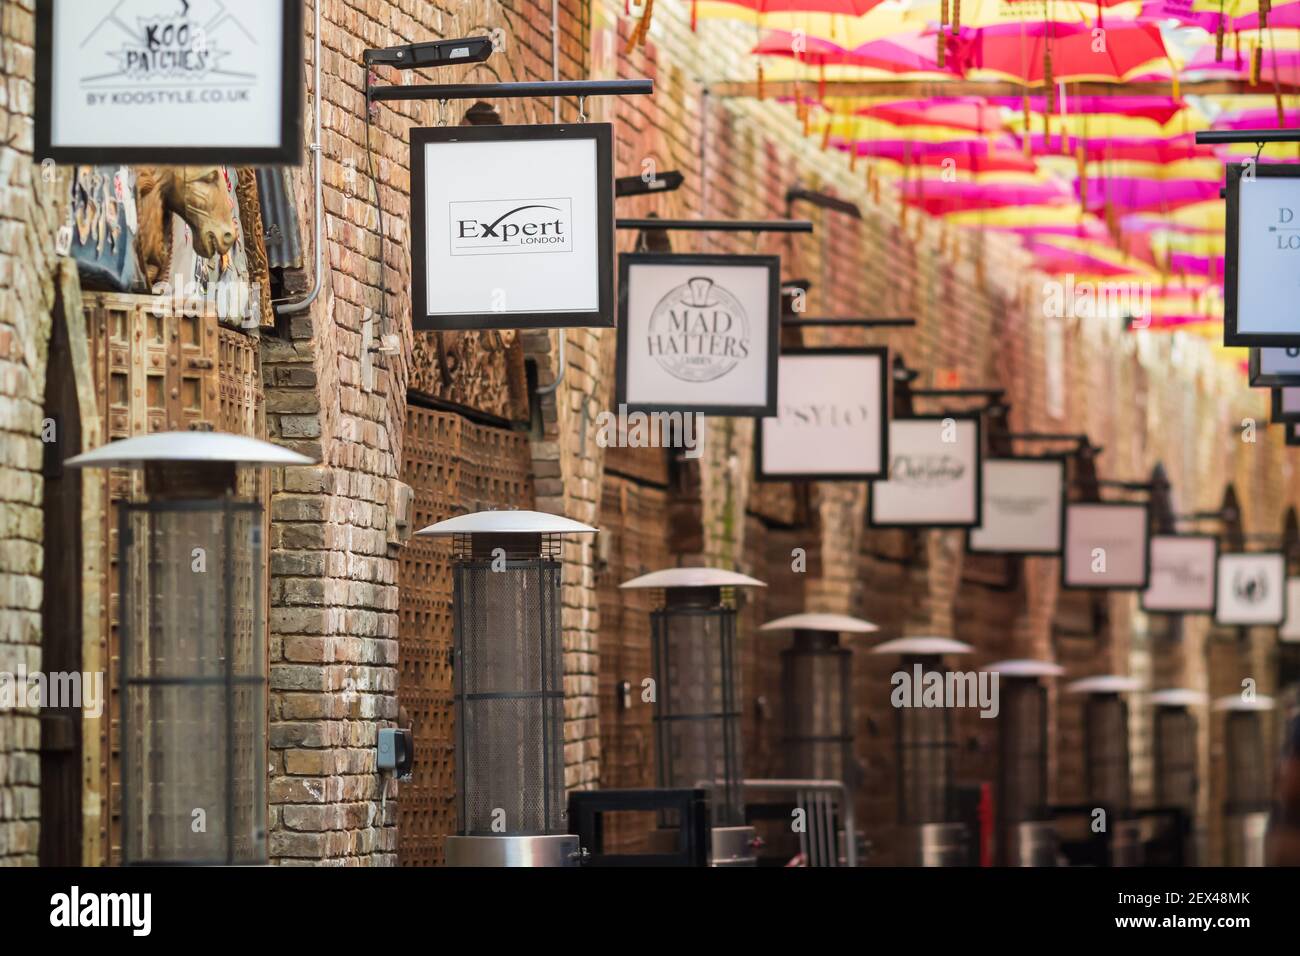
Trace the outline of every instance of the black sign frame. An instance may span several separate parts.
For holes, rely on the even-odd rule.
[[[1180,610],[1149,608],[1146,603],[1146,595],[1150,585],[1139,592],[1139,607],[1142,612],[1149,615],[1179,616],[1184,615],[1209,615],[1213,617],[1217,610],[1218,599],[1217,588],[1218,563],[1222,545],[1218,536],[1204,533],[1148,533],[1147,537],[1147,576],[1149,581],[1151,577],[1151,567],[1155,540],[1159,538],[1168,538],[1202,540],[1209,540],[1214,546],[1214,559],[1212,564],[1211,605],[1209,609]]]
[[[619,254],[619,268],[615,405],[625,406],[628,412],[694,413],[730,417],[774,417],[777,413],[781,325],[781,258],[775,255],[740,255],[632,252]],[[633,403],[627,401],[627,382],[629,355],[628,314],[630,303],[630,268],[635,265],[726,266],[741,266],[768,269],[768,309],[766,388],[768,400],[764,405],[727,405],[655,404]]]
[[[1069,502],[1068,464],[1071,456],[1060,454],[1044,454],[1042,455],[988,455],[983,458],[981,464],[981,525],[983,516],[982,497],[984,487],[982,483],[982,470],[984,463],[1004,461],[1038,463],[1051,463],[1057,465],[1060,471],[1062,496],[1061,501],[1062,513]],[[972,546],[971,538],[973,533],[980,525],[968,528],[965,537],[965,554],[975,556],[1010,557],[1060,557],[1064,547],[1064,538],[1059,536],[1060,546],[1055,550],[1010,550],[976,549]]]
[[[974,422],[976,436],[976,448],[974,470],[974,486],[975,508],[973,523],[963,522],[879,522],[875,516],[875,481],[872,482],[867,505],[867,523],[869,528],[884,530],[968,530],[981,524],[983,516],[983,471],[985,436],[982,414],[975,412],[965,412],[959,413],[948,412],[944,413],[914,414],[900,417],[889,422],[933,421],[942,423],[947,420]],[[876,481],[887,481],[892,459],[885,455],[885,475]]]
[[[843,347],[815,347],[804,346],[781,349],[778,358],[788,356],[876,356],[880,362],[880,431],[881,471],[877,473],[782,473],[769,476],[762,471],[764,441],[763,436],[764,419],[777,416],[767,416],[756,420],[754,442],[754,479],[758,482],[834,481],[873,481],[883,476],[888,469],[889,453],[890,394],[892,386],[891,368],[888,348],[883,346]]]
[[[304,117],[305,83],[303,78],[305,33],[302,0],[280,0],[283,7],[283,28],[281,58],[281,97],[280,144],[275,147],[93,146],[56,146],[52,144],[53,126],[54,24],[54,4],[73,0],[36,0],[34,156],[38,162],[48,158],[60,164],[101,165],[146,165],[301,166],[304,158]]]
[[[1292,385],[1300,387],[1300,371],[1293,376],[1274,373],[1263,373],[1262,368],[1262,348],[1253,347],[1249,349],[1248,366],[1248,384],[1252,387],[1276,387]],[[1299,349],[1300,346],[1292,346]]]
[[[1281,347],[1300,346],[1300,315],[1297,316],[1297,330],[1293,333],[1246,333],[1238,330],[1238,312],[1240,188],[1245,170],[1250,169],[1250,176],[1256,178],[1300,179],[1300,164],[1266,164],[1253,163],[1246,166],[1236,162],[1227,164],[1225,193],[1226,206],[1224,292],[1223,345],[1233,347],[1260,346]]]
[[[1287,412],[1282,409],[1283,388],[1300,388],[1300,385],[1272,386],[1270,397],[1271,405],[1270,424],[1288,424],[1300,422],[1300,411]]]
[[[412,324],[414,331],[443,331],[533,329],[612,328],[616,325],[614,282],[614,248],[615,244],[613,126],[604,122],[521,126],[490,125],[478,126],[414,127],[410,131],[411,197]],[[470,313],[428,314],[425,145],[458,142],[528,142],[558,139],[592,139],[596,147],[596,188],[598,307],[592,312]]]
[[[1090,591],[1143,592],[1149,588],[1151,571],[1150,548],[1153,524],[1153,510],[1150,501],[1098,501],[1077,500],[1066,502],[1061,513],[1061,534],[1062,550],[1060,560],[1060,585],[1062,589]],[[1069,542],[1068,535],[1068,517],[1072,506],[1104,507],[1129,509],[1140,508],[1145,512],[1145,529],[1144,540],[1146,553],[1142,583],[1135,585],[1083,584],[1069,583],[1067,578]]]

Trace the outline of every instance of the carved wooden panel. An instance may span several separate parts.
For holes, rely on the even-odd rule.
[[[415,332],[408,388],[417,395],[486,413],[507,421],[523,422],[529,419],[529,406],[522,348],[516,330]]]
[[[153,297],[111,293],[86,294],[83,300],[90,341],[95,390],[106,442],[159,431],[187,430],[199,426],[265,438],[262,389],[257,343],[238,331],[219,327],[215,313],[190,316],[162,314]],[[141,492],[141,473],[125,469],[108,471],[108,507],[101,517],[106,545],[101,586],[106,613],[100,637],[102,659],[109,661],[106,731],[98,742],[104,772],[99,791],[101,806],[101,844],[107,848],[109,864],[120,862],[119,721],[118,677],[120,637],[117,503]],[[246,470],[240,477],[240,494],[260,500],[266,496],[266,478]]]
[[[444,839],[456,829],[454,743],[451,652],[453,640],[450,540],[414,536],[402,549],[399,565],[399,703],[414,732],[414,779],[400,788],[398,864],[405,866],[428,866],[443,863]],[[412,519],[417,530],[456,514],[495,508],[533,508],[534,500],[528,434],[475,424],[457,414],[412,406],[408,408],[403,444],[402,480],[414,489]]]

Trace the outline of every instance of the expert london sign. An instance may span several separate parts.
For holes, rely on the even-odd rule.
[[[1227,167],[1226,244],[1224,279],[1224,344],[1228,346],[1300,346],[1300,313],[1297,309],[1297,276],[1300,272],[1300,164],[1232,164]]]
[[[614,244],[612,128],[609,124],[444,127],[412,129],[412,317],[416,330],[606,327],[614,325],[613,248]]]
[[[637,253],[620,256],[620,333],[618,337],[617,403],[631,410],[762,416],[776,414],[780,308],[780,259],[774,256],[672,255]]]
[[[302,0],[117,0],[89,3],[84,0],[38,0],[36,30],[36,158],[72,163],[265,164],[299,164],[302,151],[303,41]]]
[[[888,351],[883,348],[804,348],[784,351],[779,360],[777,415],[759,420],[755,460],[758,480],[865,480],[883,476],[888,455]]]

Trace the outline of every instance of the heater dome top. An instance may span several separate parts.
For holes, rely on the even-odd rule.
[[[621,584],[620,588],[633,589],[705,588],[716,587],[735,587],[739,586],[766,587],[765,583],[741,573],[716,568],[695,567],[691,568],[669,568],[642,575]]]
[[[315,464],[315,460],[284,447],[248,436],[212,431],[171,431],[138,436],[109,443],[69,459],[64,464],[70,467],[137,467],[156,462],[184,462],[271,466],[308,465]]]
[[[1140,690],[1142,686],[1141,682],[1136,678],[1124,675],[1116,675],[1112,674],[1084,678],[1067,685],[1066,690],[1071,693],[1084,694],[1115,694],[1133,692]]]
[[[871,649],[872,654],[928,655],[965,654],[974,650],[971,645],[947,637],[937,636],[911,636],[889,640]]]
[[[1061,665],[1051,662],[1034,659],[1012,659],[997,662],[986,666],[984,670],[990,672],[998,672],[1001,676],[1010,677],[1056,677],[1061,675],[1066,671]]]
[[[1152,705],[1173,707],[1196,706],[1206,702],[1208,696],[1204,692],[1188,688],[1168,688],[1152,693],[1149,698]]]
[[[562,516],[527,510],[497,510],[479,512],[456,516],[434,524],[416,532],[417,535],[438,536],[448,536],[472,534],[535,534],[596,533],[598,529]]]
[[[1272,697],[1260,695],[1247,699],[1240,694],[1231,694],[1216,699],[1213,704],[1213,709],[1217,711],[1238,712],[1249,712],[1270,711],[1274,709],[1275,703]]]
[[[800,613],[779,618],[768,622],[760,626],[759,631],[775,631],[796,630],[821,631],[839,633],[869,633],[879,631],[878,626],[868,621],[845,615],[829,613]]]

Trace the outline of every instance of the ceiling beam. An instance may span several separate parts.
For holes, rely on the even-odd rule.
[[[1011,97],[1044,92],[1044,87],[1027,88],[1019,83],[999,81],[959,80],[828,80],[823,84],[810,81],[769,81],[762,84],[765,98],[793,98],[800,89],[805,95],[823,88],[827,97],[890,97],[912,99],[961,96]],[[1140,95],[1173,96],[1173,84],[1166,81],[1115,83],[1082,82],[1066,84],[1067,98],[1073,96]],[[1210,95],[1268,95],[1274,92],[1272,83],[1251,86],[1247,80],[1191,80],[1178,83],[1179,94]],[[724,98],[757,98],[759,84],[755,81],[730,81],[710,84],[710,94]],[[1300,88],[1300,83],[1282,83],[1280,88],[1291,93]]]

